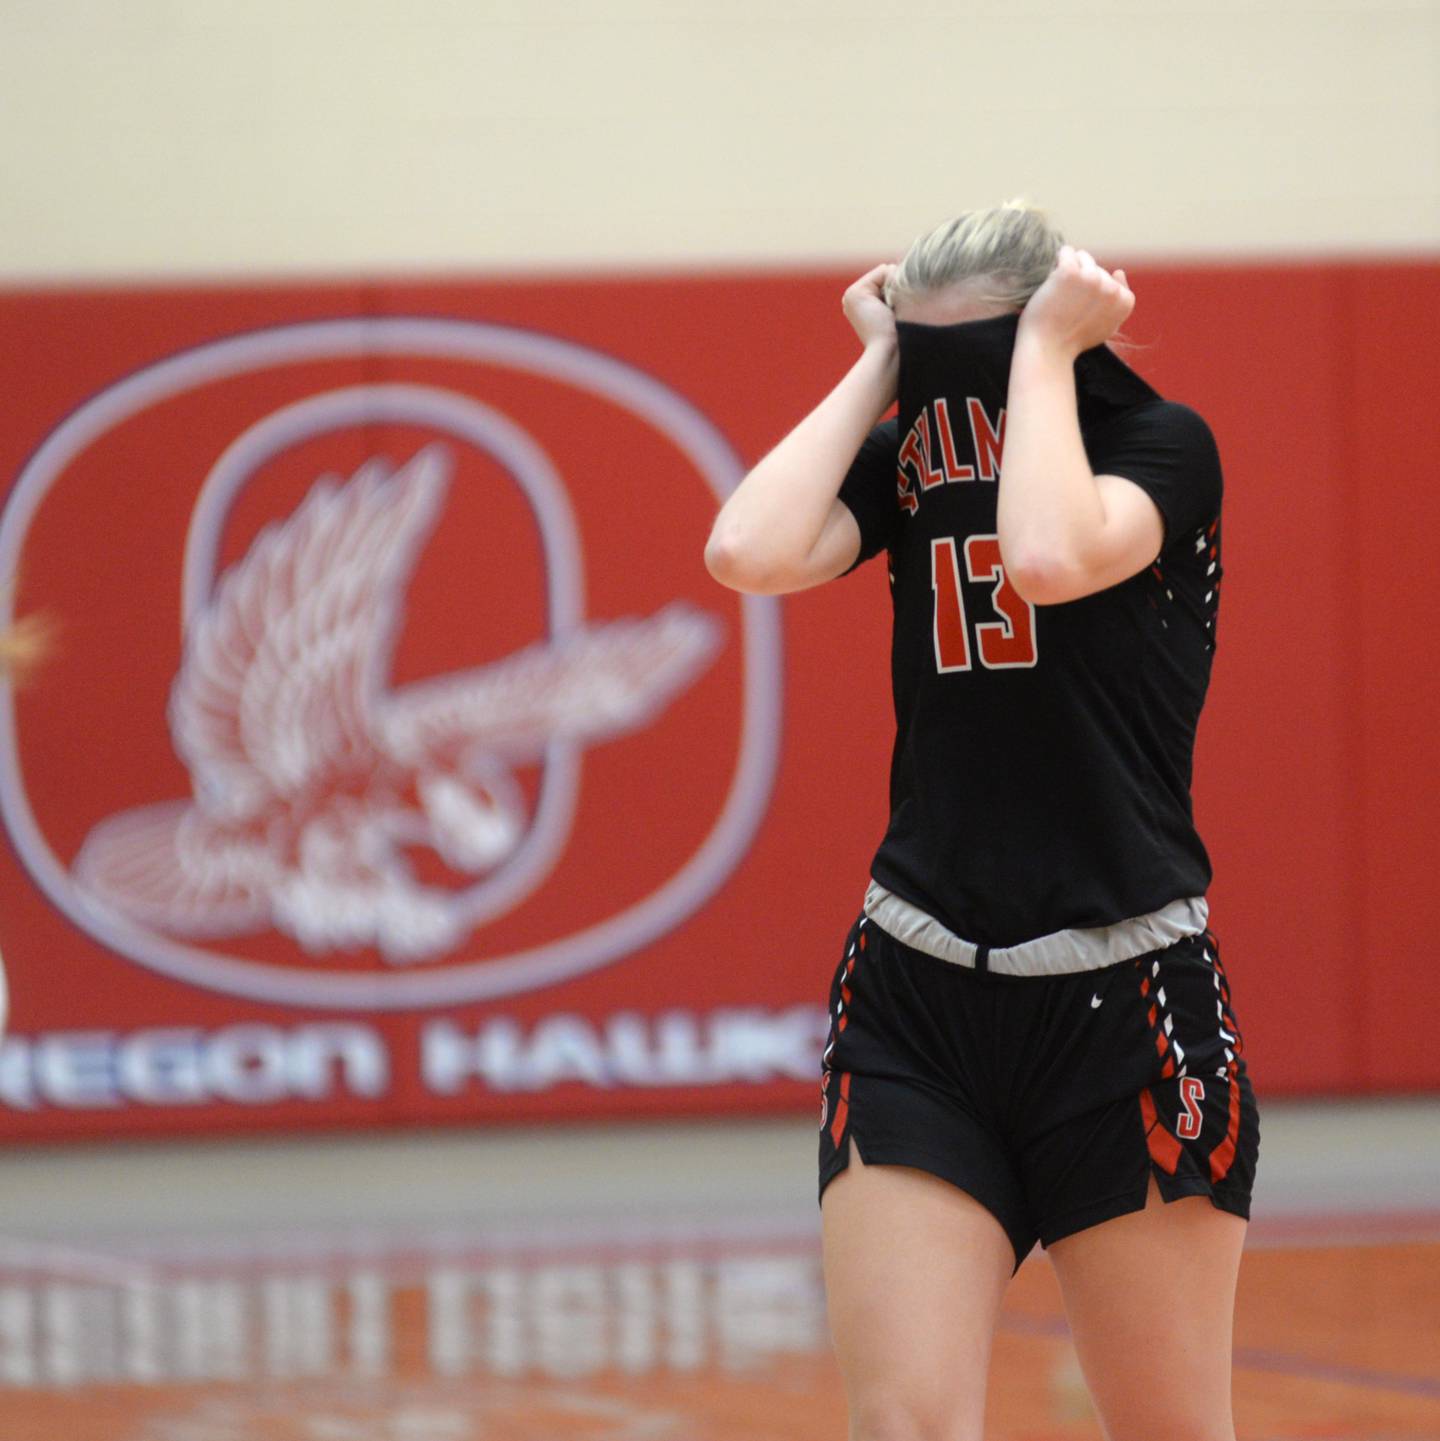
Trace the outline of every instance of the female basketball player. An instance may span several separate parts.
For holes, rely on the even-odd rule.
[[[1189,786],[1195,726],[1208,682],[1219,581],[1220,467],[1208,426],[1193,411],[1162,399],[1106,347],[1135,304],[1124,275],[1069,247],[1039,211],[1017,204],[966,215],[917,241],[898,266],[879,265],[847,290],[843,305],[864,349],[837,387],[745,479],[720,511],[705,556],[715,578],[738,590],[778,594],[817,585],[886,550],[893,610],[892,674],[898,733],[891,770],[891,819],[832,986],[820,1176],[828,1304],[856,1441],[979,1441],[990,1345],[1007,1279],[1037,1239],[1050,1250],[1084,1372],[1110,1441],[1231,1441],[1230,1360],[1234,1291],[1258,1143],[1257,1117],[1204,898],[1210,865],[1191,821]]]

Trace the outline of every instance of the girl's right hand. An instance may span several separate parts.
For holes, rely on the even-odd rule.
[[[1052,272],[1021,311],[1020,333],[1037,336],[1044,342],[1055,346],[1071,360],[1085,350],[1107,343],[1131,313],[1136,302],[1123,270],[1105,271],[1088,252],[1062,245]]]
[[[885,284],[896,267],[892,264],[884,263],[875,267],[857,280],[845,291],[842,303],[845,314],[863,344],[868,347],[873,344],[896,345],[895,315],[883,297]]]

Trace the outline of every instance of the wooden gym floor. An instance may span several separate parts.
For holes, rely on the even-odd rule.
[[[0,1161],[0,1441],[773,1441],[837,1441],[845,1435],[844,1403],[825,1331],[808,1122],[573,1130],[473,1138],[458,1135],[17,1152]],[[1241,1441],[1440,1441],[1440,1103],[1268,1107],[1258,1209],[1241,1282],[1236,1357],[1237,1414]],[[1079,1441],[1097,1436],[1048,1263],[1033,1257],[1012,1284],[992,1369],[988,1436],[997,1441]]]

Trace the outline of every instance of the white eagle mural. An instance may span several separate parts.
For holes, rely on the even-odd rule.
[[[406,849],[430,848],[456,873],[484,877],[516,852],[530,819],[517,768],[539,762],[555,740],[596,743],[647,725],[710,664],[721,642],[719,621],[680,602],[647,616],[598,622],[482,666],[390,690],[388,681],[408,581],[443,507],[452,462],[443,447],[429,446],[400,468],[372,459],[347,480],[324,476],[290,517],[267,527],[221,579],[205,611],[192,622],[168,709],[173,742],[191,777],[193,797],[124,811],[93,828],[74,861],[74,875],[92,900],[166,935],[201,939],[279,929],[313,954],[375,946],[391,964],[417,962],[454,948],[470,925],[446,888],[421,884],[407,860]]]

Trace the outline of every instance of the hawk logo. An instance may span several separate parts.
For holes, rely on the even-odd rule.
[[[525,420],[562,413],[556,395],[606,407],[617,446],[664,445],[669,485],[691,479],[703,514],[738,481],[740,465],[710,425],[659,383],[608,358],[543,336],[458,320],[327,321],[230,338],[160,362],[101,393],[62,424],[21,473],[0,527],[0,562],[25,564],[30,533],[44,530],[46,500],[115,433],[226,381],[294,377],[287,403],[237,404],[248,425],[221,437],[190,513],[178,580],[183,641],[162,706],[171,758],[184,767],[181,787],[145,779],[90,817],[67,861],[31,800],[13,698],[0,716],[0,804],[22,859],[55,903],[102,942],[141,963],[208,988],[300,1005],[398,1009],[474,1000],[534,988],[611,961],[673,928],[710,896],[742,856],[767,801],[778,740],[778,624],[774,602],[746,597],[731,620],[713,589],[667,596],[637,560],[663,549],[667,536],[636,517],[644,544],[607,581],[612,598],[598,617],[584,614],[582,524],[602,528],[539,437],[481,395],[526,379]],[[703,687],[712,707],[727,668],[740,688],[732,703],[739,735],[728,780],[704,774],[709,758],[685,731],[663,740],[670,716]],[[396,366],[444,359],[448,377],[318,386],[302,370],[379,354]],[[585,807],[581,759],[654,736],[655,753],[600,781],[625,814]],[[690,825],[689,850],[657,859],[646,833],[653,817],[693,802],[715,808]],[[633,882],[623,863],[627,847],[660,875],[648,893],[605,897]],[[480,664],[460,639],[487,626],[495,639]],[[469,556],[452,534],[471,534],[478,573],[456,584]],[[120,717],[106,733],[122,767],[126,731]],[[569,864],[569,888],[544,889]],[[450,567],[452,579],[429,581],[430,567]],[[713,719],[689,706],[690,727]],[[486,942],[500,928],[509,948]]]
[[[90,833],[73,871],[90,894],[171,935],[230,935],[274,925],[314,952],[373,944],[391,964],[416,960],[453,948],[471,928],[454,894],[417,883],[402,857],[406,843],[431,848],[457,873],[487,875],[516,851],[528,819],[512,767],[538,761],[556,738],[591,742],[641,726],[710,659],[720,639],[715,621],[678,604],[649,619],[585,627],[558,643],[537,643],[499,662],[389,692],[383,688],[406,581],[443,505],[446,453],[432,446],[393,475],[383,461],[371,461],[343,486],[321,480],[294,516],[266,531],[223,579],[212,601],[193,623],[169,708],[172,736],[193,778],[194,801],[146,806],[105,821]]]

